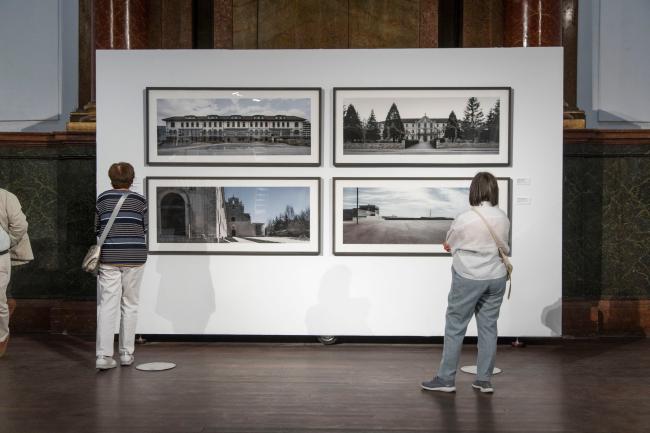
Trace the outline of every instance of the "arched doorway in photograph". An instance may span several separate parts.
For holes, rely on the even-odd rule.
[[[179,193],[170,192],[163,197],[160,204],[161,228],[161,232],[167,235],[187,237],[186,204],[184,199]]]

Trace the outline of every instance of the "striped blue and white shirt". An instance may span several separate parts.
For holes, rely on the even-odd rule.
[[[97,237],[100,237],[118,201],[123,194],[129,194],[122,206],[101,249],[100,263],[116,266],[139,266],[145,264],[147,257],[147,246],[146,242],[147,224],[147,203],[145,197],[132,191],[116,190],[108,190],[99,195],[97,199],[95,224]]]

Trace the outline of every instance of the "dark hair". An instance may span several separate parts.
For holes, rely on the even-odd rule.
[[[477,206],[485,201],[489,201],[494,206],[498,204],[498,199],[499,193],[497,180],[490,172],[478,172],[472,180],[469,193],[469,201],[471,206]]]
[[[111,165],[109,169],[108,174],[112,184],[113,188],[120,189],[127,189],[132,185],[133,181],[135,175],[133,166],[126,162],[119,162]]]

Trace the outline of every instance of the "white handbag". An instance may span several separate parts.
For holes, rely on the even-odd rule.
[[[129,194],[128,193],[122,195],[118,201],[101,235],[101,236],[96,245],[91,245],[82,262],[82,269],[94,275],[97,275],[99,268],[99,260],[101,252],[101,248],[124,202]]]

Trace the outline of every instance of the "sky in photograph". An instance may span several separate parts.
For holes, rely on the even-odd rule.
[[[250,214],[252,223],[265,223],[284,212],[287,206],[292,206],[296,214],[308,209],[310,205],[310,196],[308,187],[225,187],[225,192],[226,200],[233,196],[237,197],[244,203],[244,212]]]
[[[459,214],[469,208],[469,188],[449,188],[445,187],[439,188],[365,188],[359,188],[359,205],[377,205],[381,216],[391,216],[417,218],[424,216],[454,218]],[[351,209],[356,208],[357,198],[357,188],[343,188],[343,204],[345,209]]]
[[[468,97],[447,97],[425,98],[421,97],[405,98],[363,97],[365,98],[344,98],[341,104],[346,105],[353,104],[361,119],[367,119],[370,115],[371,109],[374,109],[377,122],[384,121],[393,102],[396,103],[401,118],[420,118],[426,115],[431,118],[442,118],[447,119],[452,109],[455,113],[457,118],[463,119]],[[495,97],[477,97],[481,108],[486,118],[491,109],[499,98]]]
[[[255,100],[248,98],[236,97],[232,98],[215,98],[211,99],[199,98],[163,98],[157,99],[157,117],[158,125],[165,126],[164,118],[175,116],[194,115],[198,116],[215,115],[232,115],[236,114],[243,115],[287,115],[296,116],[311,120],[310,111],[311,104],[309,98],[292,99],[288,98],[274,98]]]

